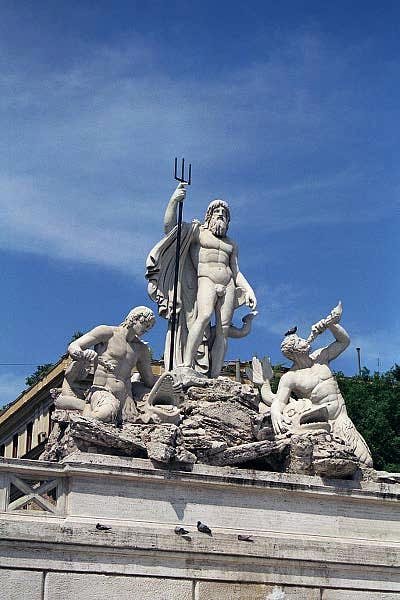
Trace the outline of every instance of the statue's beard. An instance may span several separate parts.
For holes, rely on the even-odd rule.
[[[226,220],[222,217],[217,215],[211,217],[208,228],[216,237],[224,237],[226,234],[228,228],[228,224]]]

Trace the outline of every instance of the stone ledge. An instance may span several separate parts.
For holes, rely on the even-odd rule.
[[[204,536],[197,531],[195,526],[185,525],[191,529],[186,537],[177,536],[172,525],[150,523],[124,522],[106,521],[111,531],[100,531],[95,528],[96,521],[85,522],[81,519],[77,520],[65,519],[58,522],[45,518],[33,519],[29,516],[11,514],[4,515],[0,522],[0,532],[3,542],[10,540],[16,543],[22,542],[38,545],[56,543],[61,551],[71,552],[71,546],[75,547],[74,551],[97,552],[99,547],[105,549],[133,553],[158,551],[177,555],[184,553],[196,561],[199,554],[209,554],[230,557],[240,556],[240,560],[251,558],[294,560],[320,563],[323,555],[323,564],[354,564],[375,567],[393,567],[400,568],[400,544],[345,541],[338,538],[330,538],[328,545],[325,537],[276,534],[272,531],[252,535],[253,542],[242,542],[237,539],[238,533],[246,533],[238,529],[227,530],[220,528],[213,528],[213,537]]]
[[[88,475],[94,472],[110,476],[134,476],[145,477],[149,475],[162,481],[167,480],[198,481],[204,484],[214,484],[258,488],[268,487],[331,494],[335,494],[356,497],[374,497],[400,501],[400,484],[393,484],[351,481],[353,480],[324,479],[318,476],[300,475],[250,470],[232,467],[220,467],[195,464],[189,469],[159,469],[148,459],[133,459],[92,454],[73,454],[62,461],[66,471],[75,473],[84,474],[89,471]]]
[[[265,487],[319,494],[345,496],[349,498],[373,499],[398,502],[400,498],[400,483],[379,483],[349,480],[327,479],[312,475],[301,475],[241,469],[233,467],[219,467],[196,464],[189,469],[159,468],[148,459],[130,458],[84,453],[76,453],[69,456],[59,463],[45,462],[23,459],[9,459],[0,458],[0,472],[10,472],[29,475],[40,474],[61,477],[76,475],[87,477],[101,477],[127,479],[144,479],[150,477],[156,482],[179,480],[183,482],[198,482],[204,485],[226,485],[238,487],[265,488]]]
[[[160,470],[147,460],[118,458],[94,455],[74,455],[61,464],[38,465],[35,461],[9,459],[0,463],[0,504],[3,508],[0,518],[0,566],[9,569],[112,575],[116,576],[170,578],[197,581],[241,582],[245,583],[327,589],[393,592],[400,591],[400,549],[398,527],[398,485],[345,481],[325,482],[319,477],[250,471],[232,468],[197,465],[192,471]],[[62,494],[62,505],[58,514],[9,508],[8,498],[10,477],[13,473],[22,478],[60,479]],[[198,520],[206,522],[213,530],[212,538],[199,533],[195,525]],[[189,530],[190,540],[175,535],[174,527],[179,524]],[[238,542],[238,533],[253,535],[254,542]],[[96,530],[98,522],[112,527],[109,532]]]

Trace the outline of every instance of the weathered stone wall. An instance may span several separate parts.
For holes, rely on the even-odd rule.
[[[344,481],[325,481],[317,477],[260,472],[195,465],[191,471],[175,471],[156,468],[147,460],[76,454],[59,464],[5,458],[0,463],[0,598],[6,600],[154,599],[167,600],[255,600],[273,598],[308,600],[400,600],[400,538],[399,515],[400,485]],[[196,527],[198,519],[211,527],[212,537],[199,533]],[[177,524],[188,530],[187,536],[179,536],[173,531]],[[239,541],[237,535],[251,535],[251,541]],[[97,529],[98,523],[111,529]]]
[[[95,600],[103,599],[133,600],[265,600],[279,598],[278,591],[283,591],[282,600],[398,600],[399,592],[370,592],[290,586],[276,586],[265,584],[230,583],[211,581],[195,581],[178,579],[112,575],[52,572],[41,573],[24,570],[12,570],[0,569],[0,578],[2,593],[1,598],[12,600]]]

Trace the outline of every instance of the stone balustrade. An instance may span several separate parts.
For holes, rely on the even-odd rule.
[[[59,464],[16,459],[1,459],[0,464],[0,587],[6,600],[49,600],[105,597],[109,600],[127,598],[173,600],[243,599],[372,600],[400,600],[400,537],[399,514],[400,484],[323,480],[318,477],[196,465],[190,470],[167,470],[157,468],[148,460],[75,453]],[[198,520],[212,528],[212,537],[200,533],[195,526]],[[187,536],[179,536],[174,531],[176,524],[188,530]],[[250,541],[240,541],[237,535],[251,535]],[[98,523],[111,529],[95,528]]]

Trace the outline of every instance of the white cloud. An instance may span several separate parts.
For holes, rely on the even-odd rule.
[[[88,202],[88,213],[86,219],[79,218],[71,208],[74,201],[79,205],[79,198],[70,198],[65,206],[55,206],[47,189],[40,189],[32,178],[15,179],[0,176],[0,195],[10,200],[2,209],[2,221],[0,228],[3,244],[17,247],[19,251],[32,252],[70,260],[100,264],[143,276],[144,262],[149,243],[147,234],[150,224],[140,230],[132,230],[122,222],[117,227],[102,225],[103,216],[96,213],[96,201]],[[135,205],[136,213],[144,212],[144,205]]]
[[[362,209],[352,193],[364,175],[362,171],[352,168],[288,178],[287,183],[265,186],[260,167],[269,161],[316,153],[331,143],[340,143],[335,120],[339,112],[336,102],[339,92],[328,80],[329,67],[339,76],[346,65],[346,56],[337,56],[316,35],[306,34],[292,37],[264,61],[233,70],[212,81],[176,78],[162,70],[158,63],[160,49],[148,45],[139,36],[134,43],[86,48],[79,61],[62,71],[39,68],[34,63],[30,73],[18,66],[5,64],[0,78],[2,119],[0,147],[7,158],[0,173],[0,246],[76,261],[95,263],[142,276],[146,252],[161,234],[163,209],[171,187],[169,161],[177,151],[197,159],[196,193],[202,197],[223,180],[224,192],[235,201],[237,218],[242,218],[251,205],[255,218],[256,235],[267,224],[270,231],[278,231],[302,225],[378,218],[389,209],[363,198]],[[187,215],[200,216],[206,202],[194,199],[187,204]],[[351,119],[351,96],[348,92],[349,112],[341,116],[345,123]],[[327,83],[327,91],[323,97],[318,93],[322,81]],[[258,181],[252,181],[253,172],[258,175]],[[284,171],[291,173],[288,162]]]

